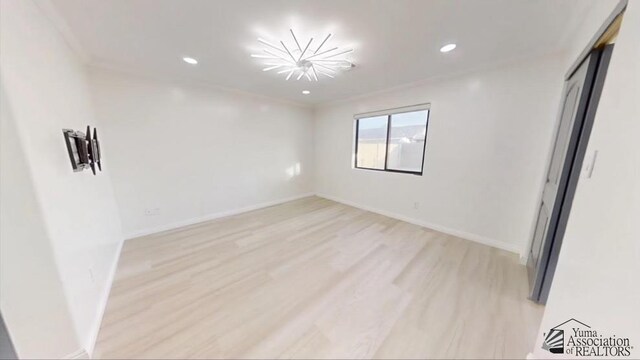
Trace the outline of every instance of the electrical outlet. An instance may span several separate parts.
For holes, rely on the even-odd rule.
[[[153,208],[146,208],[144,211],[145,216],[155,216],[159,215],[160,211],[161,210],[157,207]]]

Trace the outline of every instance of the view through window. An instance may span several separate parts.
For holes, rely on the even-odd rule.
[[[356,168],[415,174],[422,175],[429,113],[428,108],[419,110],[403,112],[399,110],[382,115],[356,118],[356,149],[355,164]]]

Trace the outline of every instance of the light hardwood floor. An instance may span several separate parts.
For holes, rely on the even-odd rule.
[[[127,241],[124,247],[96,346],[95,356],[105,358],[523,358],[532,349],[543,308],[528,301],[526,271],[514,254],[316,197],[310,197],[277,206]]]

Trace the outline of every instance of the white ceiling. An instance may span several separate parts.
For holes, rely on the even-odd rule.
[[[584,0],[465,0],[315,0],[301,1],[279,0],[107,0],[52,0],[53,7],[63,20],[69,40],[78,44],[91,64],[158,78],[186,80],[227,87],[308,104],[315,104],[342,99],[438,76],[467,71],[476,68],[559,51],[592,3]],[[332,40],[335,45],[353,47],[352,59],[358,66],[334,79],[324,78],[311,84],[306,79],[285,81],[281,74],[263,72],[259,60],[248,56],[260,49],[256,40],[258,36],[275,42],[288,36],[288,28],[293,28],[301,38],[323,38],[329,31],[334,34]],[[450,42],[458,43],[458,48],[449,54],[439,53],[439,47]],[[196,66],[187,65],[180,59],[184,56],[192,56],[201,62]],[[303,89],[311,90],[311,95],[301,95]]]

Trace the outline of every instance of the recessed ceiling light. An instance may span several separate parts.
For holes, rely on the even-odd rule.
[[[455,49],[456,48],[456,44],[450,43],[452,44],[447,44],[443,46],[440,48],[440,52],[445,53],[449,52]]]
[[[291,28],[290,31],[292,41],[285,43],[285,41],[271,42],[258,37],[258,41],[262,47],[262,52],[258,54],[252,54],[251,57],[261,59],[265,67],[263,72],[274,70],[279,74],[284,74],[286,81],[293,77],[298,81],[303,77],[310,81],[318,81],[318,77],[326,76],[333,79],[339,71],[350,69],[354,65],[345,55],[351,53],[354,49],[343,49],[329,43],[332,33],[323,38],[311,38],[307,41],[300,42]]]
[[[183,61],[189,64],[194,65],[198,64],[198,61],[196,59],[189,57],[182,57]]]
[[[307,95],[311,93],[310,92],[309,90],[303,90],[302,93],[303,94]]]

